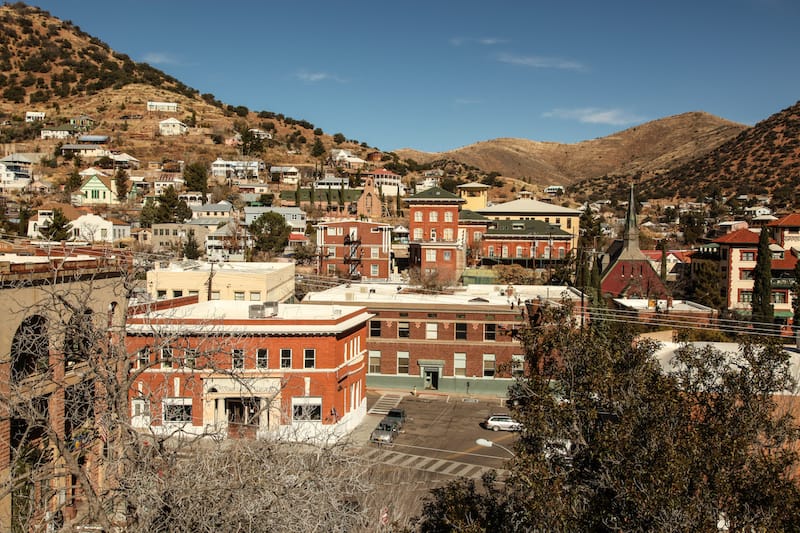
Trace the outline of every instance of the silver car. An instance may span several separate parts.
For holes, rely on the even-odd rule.
[[[510,415],[504,414],[494,414],[489,416],[482,422],[483,428],[496,431],[504,430],[505,431],[520,431],[522,428],[522,424],[513,419]]]

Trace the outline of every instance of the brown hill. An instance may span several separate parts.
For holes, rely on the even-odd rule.
[[[37,134],[42,124],[24,123],[24,111],[44,111],[47,124],[58,125],[79,114],[88,114],[96,121],[92,133],[111,135],[113,149],[130,152],[143,162],[152,160],[181,159],[188,162],[233,156],[238,152],[237,148],[223,145],[220,141],[248,128],[263,128],[273,133],[273,140],[266,143],[259,156],[274,164],[312,164],[319,159],[309,155],[315,140],[319,138],[326,149],[341,145],[363,156],[370,148],[364,142],[342,140],[342,135],[327,135],[311,123],[268,111],[252,111],[245,107],[226,105],[209,93],[203,94],[148,64],[135,62],[126,55],[112,50],[106,43],[86,33],[70,21],[63,21],[38,8],[16,3],[0,5],[0,21],[3,25],[0,41],[0,114],[5,123],[0,129],[0,140],[6,151],[49,151],[56,147],[57,141],[40,141]],[[157,137],[158,121],[173,116],[195,127],[189,135],[166,138]],[[177,102],[179,107],[178,113],[146,113],[146,102],[150,100]]]
[[[423,163],[439,159],[452,159],[489,171],[493,171],[539,185],[559,184],[568,185],[587,178],[616,174],[655,173],[696,158],[739,134],[746,127],[703,112],[690,112],[653,121],[604,137],[573,144],[563,144],[517,139],[497,139],[481,142],[444,153],[428,153],[409,150],[396,151],[399,156]]]

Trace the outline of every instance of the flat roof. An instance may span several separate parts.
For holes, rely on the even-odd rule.
[[[165,267],[160,267],[157,262],[155,271],[166,272],[210,272],[213,264],[214,272],[223,273],[267,273],[279,270],[294,269],[294,264],[290,262],[217,262],[213,263],[202,261],[182,261],[180,262],[171,262]]]
[[[564,298],[575,301],[581,298],[580,291],[566,286],[528,285],[511,285],[513,290],[511,295],[508,294],[509,285],[492,285],[478,284],[455,288],[444,293],[425,291],[407,285],[394,283],[353,283],[349,285],[345,284],[322,291],[307,293],[303,302],[333,302],[349,304],[394,304],[398,303],[439,305],[500,306],[508,307],[510,300],[523,302],[529,300],[540,299],[550,301],[559,301]]]
[[[660,299],[655,301],[661,310],[682,311],[701,313],[712,313],[715,311],[712,308],[693,302],[685,300],[672,300],[670,303],[665,299]],[[620,305],[635,310],[645,310],[649,308],[655,311],[655,308],[649,307],[650,300],[643,298],[615,298],[614,301]],[[666,305],[669,303],[669,307]]]
[[[196,332],[206,334],[238,332],[237,333],[298,335],[309,334],[333,334],[342,332],[362,324],[374,316],[362,308],[345,307],[337,305],[277,304],[273,306],[264,303],[260,304],[248,301],[214,300],[140,313],[130,316],[127,330],[132,333],[148,334],[168,332],[181,333]],[[251,318],[251,308],[262,308],[265,316]]]

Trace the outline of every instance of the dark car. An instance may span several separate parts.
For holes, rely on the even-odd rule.
[[[406,420],[406,414],[404,409],[396,408],[392,408],[394,409],[390,409],[384,419],[388,419],[397,422],[398,427],[402,427]]]

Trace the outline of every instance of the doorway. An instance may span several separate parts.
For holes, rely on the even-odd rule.
[[[439,368],[424,368],[424,388],[427,390],[437,390],[439,385]]]
[[[228,438],[255,438],[259,424],[260,412],[260,398],[225,398],[225,410],[227,415],[228,425]]]

